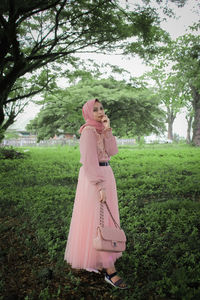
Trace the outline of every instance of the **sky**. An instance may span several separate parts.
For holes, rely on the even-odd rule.
[[[179,36],[184,34],[189,26],[198,21],[200,12],[198,9],[200,9],[198,2],[200,0],[188,0],[188,3],[182,8],[177,8],[177,6],[173,4],[172,5],[176,13],[176,19],[169,18],[164,22],[161,23],[161,27],[170,33],[171,37],[174,39]],[[99,64],[108,62],[110,64],[117,65],[122,68],[130,72],[133,77],[139,77],[147,71],[150,70],[142,61],[138,56],[133,57],[128,57],[116,55],[90,54],[80,54],[79,57],[86,59],[94,59],[96,63],[100,63]],[[14,129],[24,130],[27,123],[36,116],[40,109],[40,107],[34,103],[30,103],[25,109],[23,113],[19,114],[17,118],[15,123],[9,128],[16,128]],[[187,124],[186,122],[184,113],[179,113],[175,119],[173,128],[175,133],[182,137],[186,137]],[[60,87],[65,87],[63,84],[62,79],[59,83]],[[134,3],[135,0],[129,0],[129,4]]]

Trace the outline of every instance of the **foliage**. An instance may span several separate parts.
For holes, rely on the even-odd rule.
[[[11,139],[15,139],[19,137],[18,133],[14,130],[9,130],[7,131],[6,131],[5,135],[5,139],[8,139],[6,140]]]
[[[27,156],[27,152],[26,154],[21,152],[22,151],[16,151],[13,147],[9,147],[3,146],[5,147],[0,147],[0,159],[13,159],[24,158]]]
[[[157,63],[152,64],[152,62],[149,63],[153,68],[153,70],[145,75],[150,78],[153,79],[156,84],[157,92],[162,102],[166,107],[168,119],[168,138],[173,139],[172,126],[177,113],[183,108],[187,108],[188,133],[187,141],[191,141],[189,134],[191,125],[194,117],[193,128],[193,141],[195,145],[200,146],[200,66],[199,56],[200,50],[199,44],[200,42],[198,33],[199,25],[197,25],[192,27],[193,32],[181,36],[174,41],[170,41],[165,49],[165,53],[162,52],[161,54],[157,56]],[[172,71],[168,71],[170,67]]]
[[[200,294],[199,281],[198,277],[200,270],[199,260],[200,256],[198,249],[200,245],[199,232],[199,226],[200,206],[199,204],[186,201],[181,199],[160,203],[155,203],[150,206],[146,206],[142,211],[135,211],[135,215],[128,213],[129,206],[121,208],[122,219],[127,219],[123,224],[128,236],[128,248],[124,255],[123,261],[119,262],[118,267],[121,268],[125,265],[129,275],[129,281],[133,281],[139,295],[139,299],[148,299],[149,291],[154,291],[154,294],[161,299],[165,298],[170,299],[197,299]]]
[[[173,67],[176,71],[179,77],[185,84],[189,89],[192,100],[192,104],[194,112],[193,133],[193,142],[195,146],[200,146],[200,59],[199,61],[200,53],[200,36],[198,35],[198,31],[200,27],[199,24],[193,27],[193,34],[187,34],[177,39],[175,43],[172,43],[172,54],[175,61],[174,67]]]
[[[129,136],[140,135],[147,135],[153,132],[158,133],[164,129],[164,122],[163,113],[159,106],[159,102],[152,90],[144,87],[135,87],[134,84],[129,83],[129,84],[124,81],[118,81],[112,78],[106,79],[82,79],[79,83],[64,90],[59,90],[55,93],[47,96],[39,103],[43,104],[43,107],[35,119],[28,124],[27,129],[37,133],[39,140],[52,137],[56,134],[59,135],[60,132],[75,134],[78,135],[78,130],[83,122],[82,113],[81,109],[86,100],[94,98],[98,98],[102,103],[111,121],[111,125],[116,135],[121,136],[125,135]]]
[[[135,37],[139,44],[144,43],[150,46],[154,41],[154,36],[156,37],[155,42],[159,41],[161,31],[158,25],[159,21],[156,12],[149,7],[138,7],[132,12],[122,8],[117,1],[105,1],[99,0],[95,1],[39,0],[33,3],[31,0],[10,2],[5,0],[2,0],[0,6],[0,35],[1,39],[0,44],[1,48],[0,59],[0,72],[1,76],[0,85],[0,127],[5,130],[14,122],[16,115],[22,110],[21,103],[29,101],[32,96],[47,89],[51,90],[55,88],[55,79],[62,71],[61,64],[64,64],[68,71],[71,66],[77,66],[77,58],[73,55],[84,51],[93,52],[115,51],[119,45],[119,41],[123,41],[131,37]]]
[[[200,265],[199,253],[200,241],[199,237],[200,223],[200,207],[199,203],[200,191],[199,182],[200,178],[199,149],[187,146],[159,145],[141,149],[134,148],[124,149],[120,147],[119,154],[111,159],[111,163],[117,182],[121,222],[127,236],[127,250],[121,259],[117,261],[117,269],[124,273],[128,283],[132,286],[130,290],[124,291],[112,291],[107,289],[105,296],[101,296],[101,292],[104,287],[103,281],[100,285],[101,289],[98,295],[103,299],[124,297],[124,299],[177,299],[186,300],[198,299],[200,294],[199,285]],[[80,274],[72,273],[69,267],[63,274],[63,257],[72,211],[79,168],[79,149],[72,147],[57,147],[53,148],[30,148],[30,156],[25,160],[4,160],[1,164],[1,206],[5,213],[11,204],[27,217],[36,234],[36,241],[29,241],[29,249],[37,244],[38,250],[47,249],[52,262],[56,264],[56,269],[59,274],[64,277],[64,284],[61,290],[74,295],[74,290],[79,299],[83,296],[82,292],[86,288],[91,297],[97,295],[94,282],[92,290],[84,282]],[[49,290],[43,286],[41,294],[49,294]],[[38,276],[49,271],[43,266]]]
[[[171,71],[172,72],[166,71],[167,66],[168,68],[167,62],[163,63],[163,57],[157,66],[153,65],[152,64],[153,70],[145,74],[145,78],[146,77],[154,81],[155,85],[155,92],[159,97],[161,102],[164,106],[166,110],[166,119],[168,126],[168,138],[173,140],[173,124],[177,114],[186,104],[186,100],[187,88],[176,73]]]
[[[199,59],[200,45],[199,47],[200,41],[200,37],[198,34],[199,26],[198,26],[194,29],[193,33],[189,33],[177,38],[177,40],[173,42],[171,42],[171,48],[173,56],[174,64],[173,69],[176,70],[181,79],[187,79],[188,84],[190,87],[194,86],[198,91],[200,88],[200,64]]]

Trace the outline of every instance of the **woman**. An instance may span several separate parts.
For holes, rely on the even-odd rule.
[[[115,179],[111,168],[109,165],[110,156],[117,154],[118,151],[115,138],[112,134],[112,130],[110,127],[110,122],[104,111],[102,104],[96,98],[85,103],[82,110],[83,116],[86,122],[80,129],[81,136],[80,139],[80,149],[82,166],[80,169],[76,194],[73,211],[64,259],[75,269],[84,269],[88,271],[93,271],[98,273],[102,268],[106,270],[105,280],[113,286],[123,289],[128,287],[123,280],[118,276],[114,264],[117,259],[122,256],[122,253],[115,253],[95,250],[93,246],[93,240],[97,234],[96,230],[99,223],[99,213],[100,205],[99,201],[105,202],[106,201],[116,222],[120,224],[118,207],[118,203]],[[113,226],[112,220],[107,210],[108,209],[104,209],[104,222],[105,226]]]

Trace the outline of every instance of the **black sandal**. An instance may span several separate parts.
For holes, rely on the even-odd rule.
[[[105,276],[105,281],[110,284],[116,288],[124,289],[128,289],[128,287],[124,281],[125,280],[121,279],[117,280],[115,283],[110,279],[118,274],[116,273],[118,272],[115,272],[111,274],[108,274],[106,271]],[[124,287],[120,286],[122,283],[125,285]]]

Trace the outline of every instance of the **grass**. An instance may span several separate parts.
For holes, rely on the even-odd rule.
[[[131,299],[200,299],[200,256],[199,252],[200,244],[200,149],[184,145],[146,145],[142,147],[119,147],[119,154],[112,158],[111,163],[117,182],[121,223],[127,235],[127,251],[123,253],[123,257],[117,261],[117,267],[133,288],[125,292],[110,289],[103,281],[101,276],[82,271],[78,272],[71,269],[63,260],[64,253],[71,217],[80,163],[79,147],[20,148],[19,151],[29,150],[22,159],[5,159],[0,161],[1,167],[1,189],[0,193],[1,205],[1,246],[0,257],[2,264],[0,285],[3,297],[14,295],[22,299],[93,299],[98,296],[98,299]],[[20,277],[20,286],[18,282]]]

